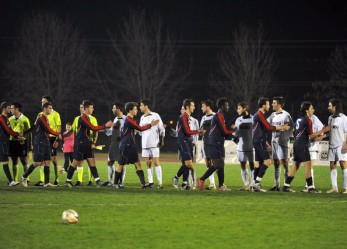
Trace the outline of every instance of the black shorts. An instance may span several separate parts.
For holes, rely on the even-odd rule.
[[[57,149],[53,147],[53,145],[56,140],[56,138],[54,137],[50,137],[49,139],[51,147],[51,153],[50,151],[52,157],[53,156],[57,156]]]
[[[110,145],[109,149],[108,156],[109,161],[117,161],[119,159],[120,155],[119,142],[112,142]]]
[[[73,159],[77,161],[82,161],[89,158],[94,158],[94,153],[91,146],[90,142],[88,140],[87,144],[86,142],[81,142],[77,143],[75,142],[74,146]]]
[[[309,150],[309,149],[307,145],[294,144],[293,149],[294,154],[294,158],[293,160],[298,164],[302,163],[303,162],[311,161]]]
[[[0,141],[0,162],[8,162],[9,152],[9,142],[7,141]]]
[[[193,147],[192,142],[185,140],[185,141],[178,143],[177,144],[180,156],[180,159],[184,161],[193,160]]]
[[[138,153],[135,147],[129,146],[125,146],[124,148],[120,148],[119,153],[120,151],[120,156],[118,160],[118,164],[121,165],[133,164],[137,162],[139,162],[139,158]]]
[[[210,158],[213,159],[218,159],[225,158],[225,153],[224,142],[223,144],[211,145],[210,146]]]
[[[26,157],[27,155],[28,149],[27,144],[27,140],[24,140],[24,143],[22,144],[18,141],[14,140],[10,140],[9,145],[9,156],[14,157]]]
[[[33,161],[36,162],[50,161],[51,160],[51,156],[50,154],[51,150],[50,147],[51,147],[49,143],[45,144],[44,143],[40,143],[38,144],[34,144],[34,156]]]
[[[270,155],[268,151],[267,150],[266,141],[262,141],[258,143],[253,143],[253,145],[255,152],[255,161],[264,162],[266,160],[270,159]]]

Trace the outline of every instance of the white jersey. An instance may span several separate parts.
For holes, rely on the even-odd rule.
[[[282,111],[278,113],[274,112],[269,116],[267,120],[270,124],[274,126],[278,126],[287,124],[291,127],[293,127],[293,121],[289,113],[283,110]],[[289,139],[293,136],[292,129],[291,129],[287,131],[281,130],[277,130],[272,132],[272,140],[273,144],[274,142],[280,145],[281,146],[288,147],[288,143]]]
[[[239,139],[239,141],[237,145],[237,151],[244,152],[248,152],[253,151],[252,137],[253,117],[252,115],[248,115],[246,116],[241,116],[237,118],[235,122],[235,126],[237,127],[235,134]]]
[[[115,117],[113,123],[115,124],[114,126],[110,128],[106,128],[105,130],[105,134],[108,136],[116,136],[111,138],[114,139],[117,137],[120,137],[120,132],[126,118],[126,116],[124,115],[121,117]]]
[[[203,134],[203,138],[202,140],[204,144],[208,144],[208,137],[213,116],[215,115],[214,111],[213,113],[208,115],[209,114],[204,115],[201,120],[200,125],[200,129],[203,129],[207,131]]]
[[[159,120],[159,122],[157,125],[153,126],[149,129],[141,132],[139,133],[142,137],[142,149],[145,149],[158,147],[159,141],[159,136],[165,136],[165,130],[162,121],[158,113],[153,112],[151,112],[147,115],[145,114],[141,116],[140,122],[139,125],[142,126],[150,124],[154,120]]]
[[[313,115],[310,118],[312,122],[312,127],[313,133],[314,133],[321,130],[323,128],[323,124],[322,123],[317,116]],[[318,142],[310,142],[309,147],[309,151],[312,152],[318,152]]]
[[[189,126],[191,130],[199,130],[199,124],[198,120],[190,116],[189,121]],[[199,136],[198,132],[197,134],[191,136],[193,140],[192,143],[195,144],[196,144],[197,140],[198,141]]]
[[[333,115],[329,116],[328,123],[329,126],[331,127],[329,135],[329,147],[332,148],[336,148],[340,146],[342,146],[345,141],[345,135],[347,132],[347,118],[344,114],[340,113],[339,115]]]

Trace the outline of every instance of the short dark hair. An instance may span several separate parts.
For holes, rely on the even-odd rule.
[[[188,108],[193,101],[194,103],[194,100],[192,99],[186,99],[184,100],[182,106],[183,104],[183,106],[185,110],[187,106]]]
[[[205,105],[210,107],[211,108],[212,108],[214,104],[213,100],[209,99],[202,101],[201,104],[205,104]]]
[[[9,106],[11,106],[11,103],[9,102],[2,102],[1,105],[1,112]]]
[[[71,126],[71,124],[72,123],[68,122],[65,124]]]
[[[124,111],[124,105],[120,103],[117,103],[117,102],[112,105],[116,106],[116,109],[120,109],[123,113]]]
[[[223,97],[221,97],[217,99],[216,104],[217,108],[221,108],[226,102],[228,102],[227,98]]]
[[[92,106],[95,104],[90,100],[85,100],[84,99],[83,104],[84,109],[89,108],[87,107]]]
[[[285,104],[285,100],[284,97],[280,96],[277,96],[273,97],[273,100],[277,101],[277,103],[281,105],[282,109],[283,108]]]
[[[48,95],[45,95],[41,97],[44,98],[49,102],[52,103],[52,97]]]
[[[21,113],[22,107],[23,106],[19,103],[13,102],[15,103],[10,104],[13,105],[15,109],[18,109]]]
[[[139,103],[133,102],[129,102],[125,104],[125,110],[128,114],[131,110],[133,110],[134,107],[139,105],[137,104]]]
[[[146,106],[148,106],[148,107],[150,110],[152,106],[152,102],[150,100],[146,99],[145,99],[141,101],[142,104]]]
[[[268,103],[269,99],[265,97],[264,97],[260,97],[258,101],[258,108],[261,108],[264,104],[265,106],[267,101]]]
[[[48,108],[48,106],[52,106],[53,105],[49,102],[47,102],[42,105],[42,110],[46,108]]]
[[[246,102],[241,102],[236,105],[239,106],[240,106],[245,109],[248,110],[249,106],[250,105]]]
[[[329,100],[329,102],[333,105],[331,106],[335,106],[336,110],[336,113],[334,114],[338,114],[337,115],[343,112],[342,103],[340,99],[334,98]]]
[[[312,104],[311,102],[307,101],[303,101],[301,104],[300,109],[300,113],[303,117],[304,116],[306,115],[306,111],[309,109]]]

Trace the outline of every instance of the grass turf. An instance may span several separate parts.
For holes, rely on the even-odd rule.
[[[124,191],[107,187],[100,188],[84,186],[73,188],[59,187],[55,188],[31,187],[25,188],[21,186],[7,187],[3,174],[0,181],[0,248],[345,248],[346,220],[344,213],[347,206],[347,195],[339,194],[324,194],[330,187],[330,175],[328,167],[315,167],[315,180],[317,188],[323,190],[323,194],[314,195],[299,192],[304,184],[303,169],[300,169],[292,184],[297,193],[268,192],[264,193],[243,192],[235,190],[242,186],[239,165],[226,165],[226,184],[234,190],[230,192],[204,191],[184,191],[172,189],[171,178],[179,168],[179,163],[162,162],[164,190],[152,189],[140,190],[138,179],[133,166],[128,166]],[[63,225],[60,219],[62,212],[70,208],[75,209],[80,215],[79,223],[75,225]],[[272,187],[273,168],[269,167],[262,184],[265,189]],[[105,180],[107,173],[106,162],[99,160],[97,164],[100,175]],[[196,164],[197,176],[201,176],[205,170],[205,165]],[[35,183],[38,179],[38,168],[32,174],[31,181]],[[339,184],[341,192],[341,173],[339,169]],[[61,182],[65,181],[65,175],[60,175]],[[51,171],[51,180],[54,175]],[[85,169],[85,180],[87,174]]]

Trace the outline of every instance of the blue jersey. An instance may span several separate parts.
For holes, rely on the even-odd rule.
[[[0,117],[0,141],[9,141],[10,137],[10,135],[15,136],[17,137],[19,134],[11,129],[9,120],[8,120],[7,116],[5,116],[1,114]]]
[[[177,142],[180,143],[185,142],[183,141],[188,141],[192,142],[193,140],[192,135],[194,135],[198,133],[198,131],[196,130],[191,130],[189,124],[189,116],[185,111],[179,118],[177,126]]]
[[[229,130],[226,128],[224,116],[221,112],[217,112],[213,117],[212,119],[211,126],[209,134],[209,144],[214,145],[222,144],[224,145],[225,138],[232,135],[233,131],[234,130]]]
[[[121,139],[119,144],[119,148],[123,150],[126,146],[135,147],[135,130],[142,131],[144,131],[149,129],[152,127],[151,124],[140,126],[129,116],[127,116],[121,129]]]
[[[86,144],[90,143],[91,139],[90,138],[91,132],[89,131],[97,131],[105,129],[105,125],[97,126],[95,126],[91,124],[89,116],[82,114],[78,120],[78,126],[77,124],[76,134],[74,142],[74,144],[79,144],[81,143]]]
[[[275,131],[276,129],[276,127],[271,125],[265,118],[263,113],[260,111],[258,111],[253,117],[253,133],[252,142],[254,143],[258,143],[266,141],[267,137],[267,131]]]
[[[49,134],[56,135],[54,136],[59,136],[59,134],[51,129],[49,125],[47,117],[45,115],[41,114],[37,119],[35,125],[35,134],[34,143],[35,145],[39,144],[48,145],[50,144],[49,139]]]
[[[309,141],[310,141],[309,137],[313,132],[311,119],[307,116],[302,116],[296,120],[295,131],[294,130],[295,141],[294,146],[309,146]]]

